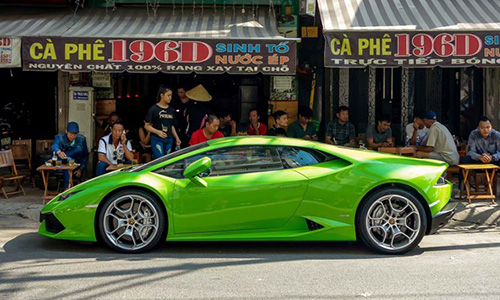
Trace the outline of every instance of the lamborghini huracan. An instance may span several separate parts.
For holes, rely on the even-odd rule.
[[[39,233],[50,238],[94,242],[101,241],[114,250],[132,254],[147,251],[164,241],[361,241],[374,250],[386,254],[402,254],[415,248],[426,234],[434,233],[449,220],[455,211],[456,203],[450,202],[451,184],[442,177],[448,165],[440,161],[418,159],[289,138],[271,137],[231,137],[213,140],[177,151],[143,165],[127,167],[82,183],[54,197],[41,211]]]

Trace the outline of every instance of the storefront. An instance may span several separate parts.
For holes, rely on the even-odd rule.
[[[490,75],[492,68],[500,66],[500,45],[497,30],[500,24],[500,6],[495,0],[487,0],[468,5],[464,2],[436,1],[380,1],[320,0],[318,3],[324,29],[325,43],[325,65],[328,69],[326,76],[332,91],[326,99],[333,99],[329,115],[333,115],[333,107],[340,105],[350,105],[353,122],[358,132],[364,132],[369,124],[375,122],[376,114],[391,114],[393,121],[392,127],[399,144],[404,141],[404,126],[410,122],[415,110],[435,110],[440,121],[448,126],[456,136],[467,135],[466,131],[473,128],[480,116],[488,112],[483,91],[489,87],[483,84],[483,79]],[[492,97],[496,97],[492,102],[498,101],[497,92],[490,88]],[[496,84],[486,78],[486,84]]]
[[[144,6],[136,7],[119,7],[115,10],[94,8],[81,9],[76,14],[70,11],[57,9],[27,11],[16,13],[1,12],[0,35],[16,36],[22,38],[22,69],[24,73],[31,72],[48,75],[57,74],[57,114],[46,119],[57,120],[59,132],[70,119],[80,123],[80,131],[91,141],[95,141],[93,114],[99,110],[108,112],[111,106],[119,112],[132,130],[141,124],[147,110],[154,102],[159,84],[166,84],[175,89],[182,86],[191,87],[201,82],[212,95],[214,105],[229,110],[242,122],[246,121],[248,110],[255,107],[259,109],[263,122],[267,123],[268,104],[274,85],[288,86],[290,91],[282,91],[284,99],[297,92],[292,84],[296,69],[296,57],[297,39],[282,37],[277,31],[275,11],[266,6],[253,6],[247,9],[232,5],[225,7],[161,7],[149,14]]]

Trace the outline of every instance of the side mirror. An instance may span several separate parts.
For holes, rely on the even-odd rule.
[[[183,175],[184,177],[189,179],[195,183],[202,186],[206,187],[207,183],[201,178],[198,175],[211,167],[211,159],[207,157],[203,157],[190,165],[184,170]]]

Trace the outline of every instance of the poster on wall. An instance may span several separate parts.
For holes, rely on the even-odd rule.
[[[0,68],[16,68],[21,67],[21,40],[18,38],[0,37]]]
[[[195,72],[202,74],[255,74],[259,73],[275,75],[291,75],[296,73],[296,40],[200,40],[194,41],[190,40],[128,39],[68,38],[61,38],[29,37],[22,40],[23,70],[32,71],[55,71],[53,70],[87,72],[91,71],[108,72],[155,73],[161,72],[182,74]]]
[[[500,35],[490,32],[480,32],[476,33],[466,32],[456,32],[450,33],[440,32],[333,32],[326,32],[325,37],[325,67],[364,67],[368,66],[381,67],[417,67],[415,68],[442,66],[448,67],[491,66],[500,66]]]
[[[297,100],[297,86],[296,81],[294,76],[273,76],[272,79],[271,94],[270,99],[273,101],[281,100],[282,101],[293,101]]]

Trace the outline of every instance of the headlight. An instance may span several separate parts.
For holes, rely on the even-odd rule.
[[[77,191],[71,192],[67,194],[61,195],[58,200],[59,201],[63,201],[70,197],[71,196],[72,196],[82,191],[83,190],[79,190]]]
[[[435,182],[435,186],[437,186],[446,185],[447,183],[445,178],[443,177],[445,176],[440,176],[436,183]]]

